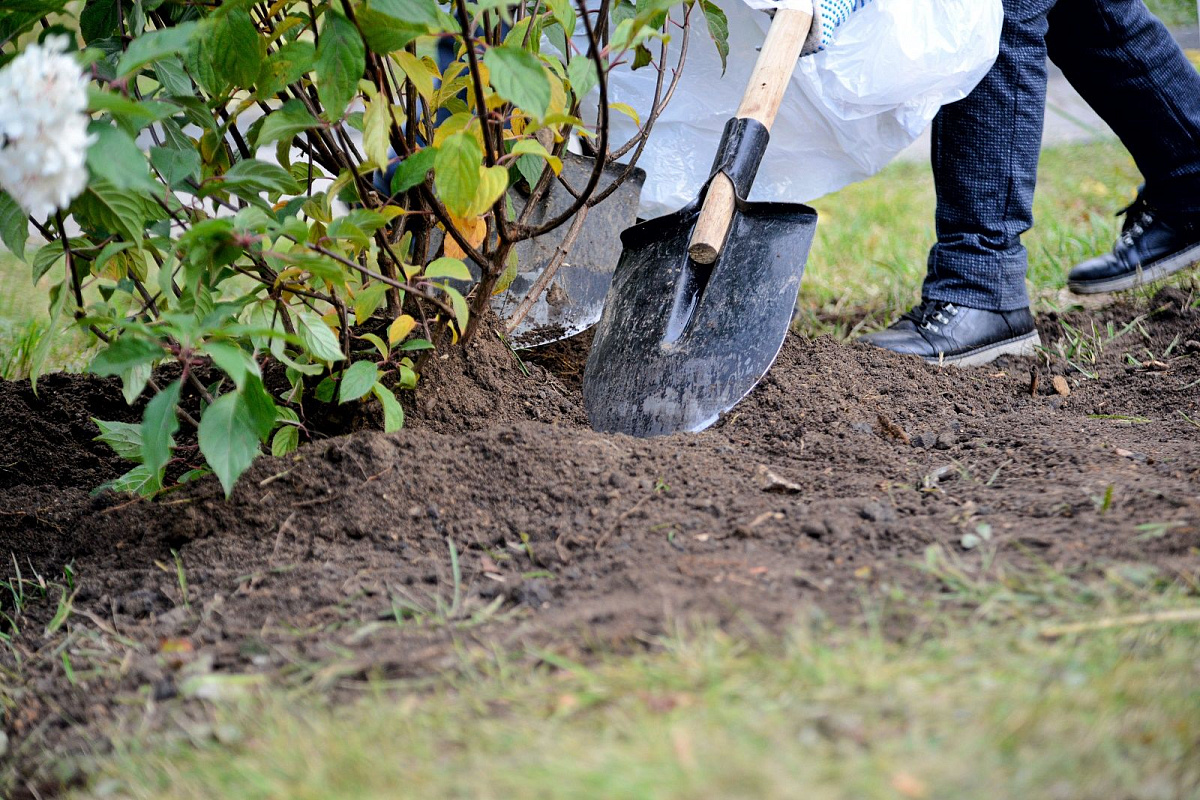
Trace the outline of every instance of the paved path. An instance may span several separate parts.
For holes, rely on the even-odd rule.
[[[1074,90],[1057,67],[1050,63],[1046,111],[1043,135],[1043,145],[1093,141],[1102,138],[1114,137],[1113,132]],[[898,156],[896,160],[924,161],[928,163],[930,148],[930,135],[928,129],[920,138]],[[1200,32],[1194,26],[1172,30],[1177,41],[1186,49],[1200,48]]]

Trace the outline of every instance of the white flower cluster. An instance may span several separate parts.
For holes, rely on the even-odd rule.
[[[85,188],[87,181],[86,152],[94,140],[88,133],[86,81],[76,61],[64,52],[68,43],[66,36],[48,36],[43,44],[30,46],[0,71],[0,186],[17,201],[28,214],[41,218],[66,207]]]

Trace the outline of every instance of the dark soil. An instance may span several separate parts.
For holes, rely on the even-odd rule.
[[[423,677],[460,663],[463,645],[479,640],[501,648],[551,644],[580,653],[637,646],[688,621],[779,629],[813,606],[839,622],[857,619],[865,594],[939,591],[937,578],[918,568],[928,547],[940,547],[970,573],[993,555],[1015,569],[1043,562],[1083,577],[1126,562],[1148,563],[1170,578],[1200,572],[1200,313],[1178,293],[1162,292],[1148,310],[1119,305],[1066,319],[1075,328],[1135,325],[1092,360],[1017,359],[969,370],[941,370],[862,346],[792,335],[767,379],[713,430],[646,441],[591,433],[580,405],[579,379],[586,346],[577,342],[518,357],[482,331],[470,355],[433,360],[409,409],[408,429],[392,435],[366,431],[313,443],[285,459],[260,458],[225,502],[215,480],[202,480],[148,503],[89,491],[125,468],[98,444],[89,417],[134,418],[114,384],[64,376],[43,379],[37,401],[23,385],[0,385],[0,554],[50,583],[46,597],[15,610],[10,596],[0,600],[11,647],[0,646],[0,682],[9,775],[45,794],[106,736],[163,722],[168,709],[188,709],[220,687],[219,677],[252,674],[333,690],[361,679]],[[75,587],[72,616],[47,636],[69,564]],[[459,614],[449,622],[434,597],[453,605],[452,545],[461,567]],[[1060,319],[1041,319],[1042,340],[1051,348],[1064,336]],[[983,530],[992,536],[983,546],[965,550],[962,536]],[[1055,376],[1067,379],[1069,397],[1055,391]]]

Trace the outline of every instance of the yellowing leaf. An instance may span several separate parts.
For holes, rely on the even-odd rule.
[[[437,70],[424,60],[406,51],[401,50],[396,52],[392,56],[422,97],[426,99],[432,98],[434,94],[434,79],[440,75]]]
[[[391,120],[389,104],[386,97],[378,97],[367,104],[363,119],[363,146],[367,156],[377,166],[382,170],[386,170],[388,165],[389,136]]]
[[[615,110],[628,116],[639,126],[641,125],[640,117],[636,110],[627,104],[617,102],[619,103],[610,103],[609,107],[611,110]]]
[[[417,323],[413,317],[407,314],[402,314],[388,327],[388,341],[390,345],[395,345],[403,341],[415,327]]]
[[[509,174],[506,168],[499,166],[492,167],[480,167],[480,177],[476,194],[470,209],[472,213],[477,215],[485,213],[503,194],[508,185]]]
[[[516,249],[510,250],[505,269],[500,276],[493,291],[493,295],[499,294],[505,291],[510,287],[518,273],[519,264]]]
[[[526,154],[538,156],[545,159],[549,163],[555,174],[560,174],[562,167],[562,160],[552,155],[541,143],[534,139],[525,139],[516,143],[511,150],[511,154]]]
[[[486,235],[486,222],[481,216],[465,220],[452,216],[451,220],[455,227],[467,240],[471,246],[477,247],[483,242]],[[445,240],[445,255],[454,258],[463,259],[467,257],[465,252],[453,237],[447,236]]]

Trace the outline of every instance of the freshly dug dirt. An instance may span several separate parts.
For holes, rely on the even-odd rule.
[[[973,370],[939,369],[862,346],[791,336],[771,373],[742,404],[709,432],[647,440],[596,434],[587,428],[578,390],[585,347],[576,342],[518,358],[495,337],[480,335],[469,360],[454,354],[431,363],[401,433],[360,432],[317,442],[284,459],[261,458],[225,501],[215,480],[202,480],[148,503],[89,491],[124,468],[98,444],[89,417],[134,418],[114,385],[81,377],[45,379],[35,402],[26,387],[0,384],[0,554],[51,584],[46,597],[18,609],[5,597],[0,625],[13,646],[0,648],[8,770],[20,791],[51,791],[103,736],[163,720],[233,686],[230,676],[258,675],[333,690],[362,679],[428,676],[460,662],[463,646],[551,646],[580,653],[637,646],[691,621],[777,630],[814,606],[838,621],[855,620],[865,596],[940,591],[938,579],[918,566],[933,546],[970,574],[997,560],[1014,567],[1044,563],[1085,576],[1123,562],[1149,563],[1169,578],[1200,573],[1200,314],[1180,292],[1163,292],[1148,309],[1117,306],[1064,320],[1075,330],[1126,332],[1090,354],[1070,342],[1059,318],[1039,321],[1046,346],[1073,357],[1011,359]],[[51,625],[68,564],[75,592],[66,624]]]

